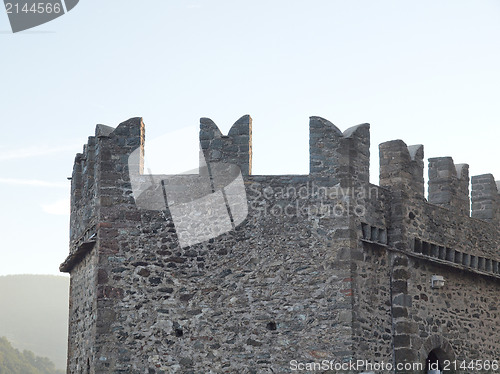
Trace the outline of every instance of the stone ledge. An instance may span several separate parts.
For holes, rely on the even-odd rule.
[[[96,241],[87,241],[79,245],[76,250],[69,255],[64,262],[60,265],[59,270],[62,272],[70,273],[74,267],[76,265],[92,250],[96,243]]]
[[[489,277],[495,279],[500,280],[500,273],[496,274],[492,272],[483,271],[463,265],[440,259],[428,256],[418,253],[401,250],[391,247],[387,246],[386,248],[391,251],[395,252],[402,253],[408,256],[424,260],[429,262],[438,264],[462,270],[467,272],[481,275]]]

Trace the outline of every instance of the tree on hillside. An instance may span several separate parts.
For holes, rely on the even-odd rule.
[[[22,353],[18,350],[13,348],[7,339],[1,336],[0,341],[0,374],[64,374],[64,372],[60,370],[56,370],[54,363],[47,358],[38,357],[33,352],[24,350]]]

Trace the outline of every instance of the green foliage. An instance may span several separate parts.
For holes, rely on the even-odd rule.
[[[63,370],[56,370],[54,363],[47,358],[38,357],[31,351],[26,351],[21,352],[18,350],[13,348],[7,339],[1,336],[0,341],[0,374],[64,374]]]
[[[69,303],[68,297],[69,293],[69,278],[60,276],[34,275],[11,275],[9,276],[0,276],[0,293],[2,304],[0,310],[0,336],[6,337],[13,346],[21,351],[28,350],[39,356],[47,357],[55,363],[56,367],[61,369],[66,367],[66,359]]]

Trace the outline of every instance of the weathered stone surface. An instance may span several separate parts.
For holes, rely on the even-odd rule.
[[[181,175],[173,177],[138,175],[136,182],[143,193],[139,199],[151,199],[148,209],[135,200],[129,170],[141,171],[144,146],[144,125],[140,118],[133,118],[112,129],[99,125],[81,154],[76,156],[72,182],[71,239],[70,254],[62,269],[71,273],[71,290],[68,373],[290,373],[290,361],[306,362],[364,360],[374,363],[424,362],[433,349],[440,359],[497,359],[500,355],[498,332],[500,321],[500,252],[498,190],[492,175],[472,177],[472,218],[468,216],[468,168],[448,158],[430,159],[430,203],[424,199],[423,170],[423,145],[407,146],[401,139],[380,145],[380,186],[369,184],[369,125],[365,124],[342,131],[321,117],[310,117],[310,175],[251,176],[251,118],[246,115],[235,123],[226,137],[210,119],[201,119],[200,140],[204,156],[199,175]],[[224,196],[249,213],[236,224],[237,216],[228,221],[232,229],[183,248],[178,239],[184,234],[172,217],[171,204],[190,201],[182,193],[189,190],[199,198],[223,189],[231,178],[226,175],[205,179],[211,172],[204,163],[220,161],[238,166],[242,172],[247,200],[237,200],[238,192]],[[444,276],[444,288],[431,288],[432,275]],[[138,159],[128,165],[129,156],[139,147]],[[164,191],[170,191],[173,200],[165,201]],[[194,233],[207,229],[203,224],[197,224]]]

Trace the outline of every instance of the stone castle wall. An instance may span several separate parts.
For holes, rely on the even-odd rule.
[[[342,132],[323,118],[310,117],[310,175],[251,176],[251,117],[243,116],[225,137],[210,119],[201,119],[200,136],[202,155],[199,175],[153,176],[143,175],[144,125],[140,118],[129,119],[115,129],[99,125],[81,155],[77,155],[72,181],[71,250],[60,270],[71,273],[71,292],[68,373],[290,373],[290,361],[307,362],[363,360],[374,362],[424,362],[431,349],[439,353],[441,359],[496,359],[500,357],[498,300],[500,283],[500,200],[496,183],[491,175],[472,177],[472,219],[469,210],[469,177],[467,165],[455,165],[450,157],[429,160],[429,202],[424,197],[423,146],[408,146],[399,140],[380,145],[380,187],[369,183],[369,124],[363,124]],[[184,233],[174,221],[171,207],[181,201],[185,190],[202,196],[224,190],[229,172],[216,175],[220,162],[235,164],[240,168],[248,200],[243,203],[226,190],[225,199],[247,207],[247,217],[230,216],[235,229],[183,248],[178,239],[186,239],[206,227],[189,227]],[[437,273],[446,279],[445,288],[431,289],[430,278]],[[174,191],[175,198],[165,203],[165,190]]]

